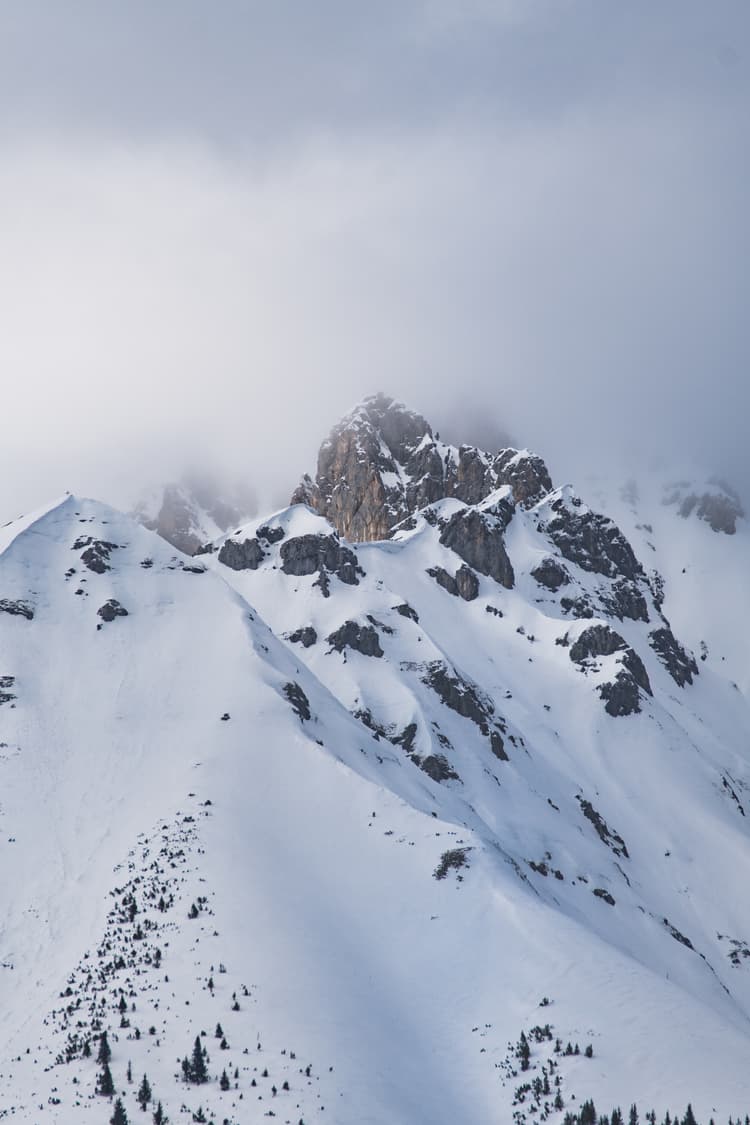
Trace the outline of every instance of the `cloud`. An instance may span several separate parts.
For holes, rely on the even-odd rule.
[[[626,446],[633,458],[690,456],[746,482],[748,324],[743,309],[747,255],[745,112],[747,77],[742,53],[722,54],[720,45],[748,22],[719,5],[712,37],[699,42],[696,9],[687,4],[670,40],[663,17],[617,17],[604,37],[598,5],[564,4],[571,25],[561,26],[552,5],[504,6],[504,18],[491,20],[493,5],[385,6],[370,43],[329,4],[319,22],[302,15],[291,41],[282,21],[252,5],[237,5],[225,24],[186,3],[177,35],[175,6],[161,5],[155,24],[136,3],[87,26],[75,14],[57,27],[76,59],[106,55],[73,81],[60,54],[41,56],[35,82],[15,71],[15,99],[2,99],[0,170],[0,300],[4,312],[0,348],[4,425],[0,512],[10,514],[68,488],[127,503],[146,478],[174,475],[185,463],[206,460],[255,479],[274,498],[287,495],[335,418],[362,395],[382,387],[464,437],[478,413],[546,455],[561,477]],[[139,86],[125,89],[142,31],[149,27]],[[123,34],[123,58],[104,76],[110,43]],[[244,80],[239,69],[250,21],[253,33]]]

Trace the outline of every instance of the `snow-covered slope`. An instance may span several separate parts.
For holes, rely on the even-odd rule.
[[[438,499],[413,507],[386,540],[347,544],[325,518],[301,503],[249,524],[191,560],[112,508],[71,497],[0,532],[0,888],[0,1116],[26,1122],[107,1121],[113,1106],[97,1091],[99,1036],[107,1030],[114,1085],[132,1119],[141,1119],[135,1096],[144,1073],[169,1120],[411,1125],[561,1120],[592,1096],[600,1107],[685,1108],[719,1121],[750,1108],[750,905],[742,892],[750,872],[750,713],[720,662],[695,660],[649,563],[613,523],[543,477],[538,458],[516,453],[486,460],[480,494],[463,500],[452,483]],[[181,1065],[197,1038],[208,1049],[208,1083],[185,1082]],[[537,477],[531,492],[497,476],[510,466],[515,481]],[[522,1031],[531,1046],[528,1071],[517,1051]]]

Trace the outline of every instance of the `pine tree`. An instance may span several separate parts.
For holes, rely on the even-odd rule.
[[[524,1032],[522,1030],[517,1049],[517,1055],[521,1062],[521,1070],[525,1071],[529,1069],[530,1051],[529,1044]]]
[[[110,1097],[114,1095],[114,1084],[110,1068],[108,1062],[105,1062],[99,1078],[98,1089],[98,1093],[103,1096]]]
[[[115,1100],[113,1116],[110,1119],[110,1125],[128,1125],[128,1120],[126,1112],[120,1097]]]
[[[229,1090],[230,1086],[230,1081],[228,1077],[225,1068],[222,1072],[220,1079],[220,1088],[224,1091]]]
[[[108,1041],[107,1032],[106,1030],[101,1034],[97,1059],[97,1063],[101,1065],[109,1063],[111,1059],[111,1049]]]
[[[137,1094],[137,1099],[141,1109],[145,1111],[146,1108],[152,1096],[152,1091],[147,1077],[144,1073],[143,1079]]]
[[[158,1102],[157,1106],[152,1116],[153,1125],[168,1125],[168,1119],[163,1110],[162,1103]]]
[[[639,1125],[639,1120],[637,1106],[633,1103],[630,1108],[628,1125]]]
[[[224,1037],[224,1033],[220,1023],[217,1022],[216,1028],[214,1034],[216,1039],[221,1039]]]
[[[124,994],[121,994],[120,1000],[118,1005],[118,1009],[120,1013],[124,1013],[127,1009],[127,1003],[125,999]]]
[[[698,1124],[694,1115],[691,1104],[688,1104],[685,1115],[683,1119],[683,1125],[698,1125]]]
[[[129,1059],[127,1066],[127,1079],[128,1083],[132,1083],[132,1063]]]
[[[190,1067],[190,1080],[196,1084],[202,1084],[208,1081],[208,1075],[204,1051],[200,1041],[200,1037],[196,1035]]]

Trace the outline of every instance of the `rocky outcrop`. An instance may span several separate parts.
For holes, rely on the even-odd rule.
[[[725,481],[714,478],[700,489],[686,481],[680,481],[669,487],[664,498],[664,504],[676,505],[679,515],[686,519],[693,515],[709,524],[713,531],[731,535],[735,534],[737,521],[745,515],[738,493]]]
[[[286,575],[296,576],[319,575],[318,584],[324,596],[329,596],[330,590],[329,575],[334,575],[347,585],[358,585],[360,576],[364,574],[353,551],[342,545],[336,535],[308,534],[289,539],[280,547],[281,569]]]
[[[97,615],[101,618],[103,622],[110,622],[114,621],[116,617],[127,616],[129,612],[115,599],[109,599],[106,603],[97,610]]]
[[[315,479],[305,476],[290,502],[306,504],[329,520],[344,538],[357,542],[390,537],[395,527],[422,508],[451,496],[469,505],[476,505],[506,484],[516,504],[531,505],[552,489],[552,484],[544,462],[535,455],[507,448],[494,455],[470,446],[450,446],[439,441],[423,417],[383,394],[369,397],[337,425],[320,449]]]
[[[600,591],[599,600],[608,613],[620,620],[627,619],[638,621],[649,622],[649,616],[647,603],[643,592],[635,582],[627,578],[621,578],[614,581],[608,589]]]
[[[613,680],[597,685],[600,696],[605,702],[605,709],[613,718],[640,712],[641,691],[651,697],[652,691],[648,675],[641,659],[619,634],[605,625],[596,625],[585,628],[570,648],[570,659],[584,669],[597,668],[596,658],[618,655],[618,669]]]
[[[293,710],[303,722],[311,719],[311,711],[309,699],[300,685],[295,682],[290,682],[284,685],[283,691],[286,698],[290,704]]]
[[[0,612],[15,616],[21,616],[28,620],[32,620],[34,616],[34,610],[31,604],[25,601],[3,598],[0,601]]]
[[[73,550],[82,550],[81,559],[88,569],[101,575],[110,569],[109,560],[112,551],[118,549],[118,544],[111,542],[98,540],[88,536],[84,536],[77,539],[73,545]]]
[[[553,592],[557,592],[562,586],[569,584],[570,576],[564,567],[553,558],[547,557],[530,572],[538,584]]]
[[[552,516],[540,525],[540,529],[546,533],[564,557],[586,571],[600,574],[612,578],[624,578],[634,580],[645,578],[643,569],[626,538],[612,520],[587,508],[577,497],[560,496],[548,506]]]
[[[362,625],[350,620],[348,620],[326,638],[327,642],[336,652],[342,652],[349,647],[365,656],[381,658],[384,654],[380,644],[378,632],[372,625]]]
[[[218,561],[235,571],[256,570],[265,557],[265,553],[257,537],[240,542],[228,538],[222,546],[218,555]]]
[[[474,572],[467,565],[463,565],[456,571],[455,580],[457,588],[458,596],[465,601],[470,601],[474,600],[478,597],[479,589],[479,582]]]
[[[314,627],[310,626],[305,626],[289,634],[287,639],[292,643],[296,643],[300,644],[305,648],[313,646],[317,641],[317,633]]]
[[[698,666],[692,654],[688,653],[675,637],[671,630],[667,625],[651,632],[649,636],[649,644],[674,680],[681,687],[693,683],[693,677],[698,675]]]
[[[419,617],[416,611],[407,603],[403,603],[393,607],[394,611],[418,624],[419,621]]]
[[[479,594],[479,583],[475,573],[467,565],[463,565],[456,571],[455,576],[451,576],[443,567],[432,567],[427,570],[427,574],[431,577],[444,589],[450,594],[461,598],[466,601],[473,601]]]
[[[422,758],[416,754],[412,756],[412,760],[434,781],[440,783],[450,780],[460,780],[460,777],[443,754],[437,753]]]
[[[514,572],[504,544],[504,531],[508,521],[505,516],[466,507],[453,515],[444,526],[440,535],[440,543],[452,550],[472,568],[482,574],[492,578],[509,590],[514,584]]]

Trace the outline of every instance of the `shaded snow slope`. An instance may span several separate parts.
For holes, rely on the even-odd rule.
[[[750,907],[741,891],[749,875],[750,727],[746,700],[715,662],[698,660],[640,545],[566,489],[521,496],[502,482],[471,503],[453,494],[423,506],[384,541],[347,544],[322,516],[301,504],[253,521],[190,561],[138,524],[101,504],[72,497],[2,530],[0,561],[0,1055],[0,1120],[69,1122],[109,1120],[112,1104],[96,1092],[98,1037],[107,1029],[114,1081],[132,1120],[140,1119],[135,1094],[144,1072],[172,1122],[190,1121],[202,1106],[208,1121],[402,1125],[563,1120],[548,1096],[518,1090],[544,1074],[569,1110],[591,1096],[599,1103],[684,1108],[719,1119],[750,1108]],[[208,1084],[185,1084],[180,1066],[198,1037],[208,1050]],[[532,1045],[531,1072],[522,1073],[514,1047],[523,1029]],[[579,1055],[555,1053],[555,1039],[580,1045]]]

